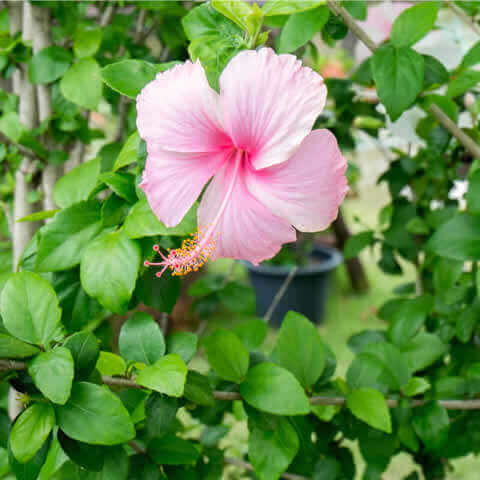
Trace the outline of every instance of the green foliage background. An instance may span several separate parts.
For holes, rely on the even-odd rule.
[[[252,469],[260,480],[275,480],[281,477],[338,480],[354,479],[356,467],[348,440],[356,440],[367,466],[362,478],[378,480],[396,453],[408,452],[429,480],[444,478],[452,459],[480,451],[479,412],[463,408],[480,393],[478,262],[480,258],[480,200],[478,159],[432,112],[433,104],[454,123],[467,108],[462,98],[467,91],[475,96],[469,108],[475,126],[462,132],[478,142],[477,65],[480,61],[480,47],[477,43],[452,72],[435,59],[418,53],[411,47],[432,29],[443,2],[426,2],[407,9],[394,23],[391,37],[347,79],[328,79],[329,106],[315,126],[331,128],[344,151],[355,148],[355,131],[360,129],[375,138],[386,117],[356,95],[358,86],[375,87],[391,121],[416,104],[428,114],[416,127],[426,145],[413,154],[398,150],[379,182],[386,182],[392,201],[381,211],[378,226],[351,237],[344,250],[346,259],[377,243],[382,255],[377,266],[389,275],[402,275],[402,264],[410,263],[417,272],[416,283],[402,284],[378,312],[388,326],[387,330],[366,330],[350,338],[349,346],[355,354],[344,379],[336,375],[336,357],[309,320],[292,311],[286,317],[270,354],[262,345],[268,332],[264,321],[255,317],[253,291],[226,275],[204,275],[189,287],[194,311],[205,321],[221,311],[242,319],[231,329],[219,328],[205,336],[181,331],[164,333],[146,307],[170,315],[180,296],[181,280],[166,276],[158,281],[142,261],[154,259],[153,244],[171,248],[196,229],[196,205],[177,228],[169,229],[155,218],[138,186],[147,154],[136,130],[134,98],[147,82],[179,61],[201,59],[213,89],[224,66],[240,50],[271,44],[279,51],[317,58],[313,36],[320,31],[324,41],[332,45],[345,37],[349,28],[321,1],[267,0],[261,8],[244,2],[214,0],[200,5],[172,1],[102,2],[32,2],[34,11],[47,9],[51,17],[52,44],[35,53],[21,32],[10,34],[11,7],[0,11],[0,70],[5,80],[22,70],[31,86],[46,86],[53,112],[33,129],[21,123],[17,95],[5,90],[0,91],[0,130],[4,141],[0,147],[0,199],[5,213],[1,218],[0,271],[0,362],[4,393],[11,384],[20,394],[25,408],[12,425],[4,402],[0,417],[0,475],[26,480],[116,479],[221,479],[226,465],[239,461],[226,456],[222,440],[229,430],[227,418],[248,422],[248,450],[241,468]],[[12,274],[13,229],[10,220],[14,199],[15,176],[25,155],[34,158],[32,171],[26,172],[32,204],[42,199],[40,180],[50,166],[65,168],[74,148],[92,145],[101,140],[102,146],[95,157],[69,170],[57,180],[52,196],[57,209],[37,211],[20,222],[41,222]],[[108,129],[92,128],[91,112],[109,109],[118,117],[119,127],[114,139]],[[470,180],[465,212],[447,194],[460,176]],[[365,1],[342,2],[354,19],[364,20],[367,9]],[[478,14],[477,3],[456,1],[466,16]],[[97,22],[111,7],[117,10],[101,28]],[[201,435],[191,435],[191,424],[201,425]],[[199,356],[206,357],[206,368],[196,368]],[[408,198],[400,193],[408,186],[412,193]],[[464,400],[456,408],[449,400]]]

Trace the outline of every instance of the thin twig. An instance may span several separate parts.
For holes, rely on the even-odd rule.
[[[446,0],[447,5],[460,19],[463,22],[476,33],[480,36],[480,28],[464,10],[453,3],[452,0]]]
[[[480,399],[457,400],[451,399],[441,399],[436,402],[448,410],[480,410]],[[102,376],[103,383],[110,386],[119,387],[140,389],[144,388],[136,383],[134,379],[123,377]],[[314,396],[309,399],[311,405],[334,405],[341,406],[346,403],[346,398],[339,396],[332,397],[328,396]],[[21,371],[28,369],[28,363],[16,360],[0,359],[0,371]],[[227,401],[242,400],[241,394],[237,392],[219,391],[213,391],[214,399]],[[422,406],[432,400],[414,399],[409,402],[412,407]],[[386,400],[388,407],[397,407],[400,401],[396,399],[388,398]]]
[[[430,113],[436,118],[438,122],[454,136],[455,136],[460,143],[476,158],[480,158],[480,147],[470,136],[465,133],[436,105],[432,104],[429,108]]]
[[[278,291],[273,299],[271,304],[263,318],[265,323],[269,323],[274,312],[276,308],[282,299],[295,276],[298,270],[298,266],[294,265]]]
[[[433,103],[428,109],[431,115],[445,128],[476,158],[480,158],[480,146],[469,136],[464,132],[438,107]],[[349,29],[374,53],[378,46],[348,12],[348,11],[341,7],[337,0],[326,0],[328,6],[333,13],[340,16]]]
[[[39,155],[37,155],[34,151],[27,147],[16,142],[12,141],[2,134],[0,134],[0,143],[5,143],[14,146],[19,152],[21,154],[33,160],[39,158],[43,159],[43,157]]]

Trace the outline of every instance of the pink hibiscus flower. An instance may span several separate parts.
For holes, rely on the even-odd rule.
[[[325,229],[334,219],[347,190],[345,174],[346,165],[333,134],[326,130],[310,131],[326,100],[326,88],[320,75],[305,67],[293,55],[276,55],[272,49],[264,48],[257,51],[243,51],[232,59],[220,77],[220,95],[210,88],[201,64],[188,62],[161,73],[143,89],[137,98],[137,124],[140,135],[146,141],[148,156],[141,186],[154,213],[168,228],[177,225],[198,198],[208,181],[213,177],[204,194],[198,210],[198,225],[202,226],[180,249],[172,250],[165,256],[155,247],[163,262],[145,264],[163,267],[158,277],[169,267],[174,275],[183,275],[202,266],[210,257],[217,258],[223,257],[248,260],[256,264],[275,255],[284,243],[296,241],[296,230],[313,232]]]

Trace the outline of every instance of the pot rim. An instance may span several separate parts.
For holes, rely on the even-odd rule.
[[[335,248],[322,245],[323,246],[315,246],[313,250],[313,254],[318,253],[326,254],[328,258],[319,262],[304,266],[298,268],[296,276],[310,276],[331,271],[337,267],[343,261],[343,257],[339,250]],[[290,266],[264,265],[258,265],[256,266],[247,261],[241,261],[248,269],[251,272],[274,276],[287,276],[293,267]]]

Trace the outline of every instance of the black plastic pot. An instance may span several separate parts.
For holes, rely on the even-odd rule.
[[[342,256],[339,251],[333,248],[324,246],[317,246],[312,253],[312,261],[309,265],[299,268],[285,293],[272,314],[271,325],[279,327],[287,311],[293,310],[304,315],[316,324],[321,323],[324,313],[328,291],[328,281],[329,273],[337,267],[342,261]],[[259,316],[265,315],[274,297],[281,287],[290,272],[291,267],[268,265],[255,266],[246,262],[249,273],[250,280],[256,292],[256,309]]]

